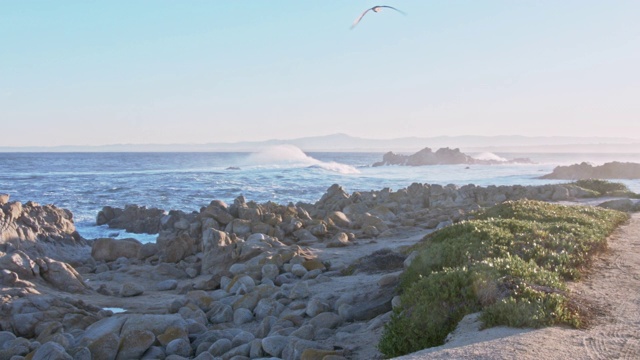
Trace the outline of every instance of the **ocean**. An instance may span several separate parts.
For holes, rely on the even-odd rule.
[[[597,165],[611,161],[640,162],[640,154],[514,154],[498,153],[469,154],[478,158],[530,158],[536,164],[474,165],[449,165],[414,167],[393,166],[371,167],[373,163],[382,159],[382,153],[352,152],[340,152],[306,153],[292,146],[278,146],[254,153],[231,153],[225,152],[201,153],[0,153],[0,193],[8,193],[12,201],[32,201],[42,204],[52,204],[72,211],[77,229],[82,236],[88,239],[107,236],[119,238],[134,237],[144,242],[155,241],[155,235],[130,234],[123,231],[95,225],[96,216],[103,206],[123,207],[132,204],[169,210],[197,211],[215,199],[231,203],[238,195],[260,203],[271,201],[278,203],[316,202],[332,184],[340,184],[347,192],[405,188],[414,182],[434,184],[479,185],[539,185],[567,181],[541,180],[536,178],[552,171],[555,166],[568,165],[585,161]],[[620,180],[634,191],[640,192],[640,180]]]

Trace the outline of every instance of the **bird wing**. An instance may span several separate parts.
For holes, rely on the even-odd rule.
[[[366,10],[354,21],[354,22],[351,27],[352,30],[360,21],[365,15],[368,12],[374,8],[370,8]]]
[[[377,7],[385,8],[389,8],[394,10],[404,15],[406,15],[406,13],[398,9],[391,6],[382,5]]]

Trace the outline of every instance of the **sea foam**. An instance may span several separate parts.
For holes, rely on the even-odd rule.
[[[507,162],[508,160],[493,153],[489,152],[484,152],[471,156],[475,159],[479,160],[496,161],[503,162]]]
[[[353,166],[341,163],[331,161],[331,162],[322,161],[309,156],[303,152],[300,148],[292,145],[279,145],[266,148],[261,151],[255,153],[251,153],[244,162],[243,166],[248,166],[274,168],[296,168],[305,167],[318,168],[329,171],[345,174],[357,174],[361,172]]]

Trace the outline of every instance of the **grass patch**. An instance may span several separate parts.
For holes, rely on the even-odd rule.
[[[487,327],[502,325],[518,327],[539,327],[562,323],[577,327],[583,324],[582,316],[565,292],[565,281],[578,278],[595,253],[606,247],[606,238],[614,229],[628,218],[625,213],[593,207],[565,206],[535,201],[524,200],[504,203],[479,213],[475,220],[463,222],[444,228],[427,236],[412,248],[420,253],[402,276],[400,285],[402,306],[394,310],[391,320],[386,326],[378,347],[386,357],[395,357],[425,348],[440,345],[465,315],[482,310],[481,319]]]
[[[588,179],[584,180],[580,180],[570,183],[592,192],[594,197],[611,196],[615,196],[635,198],[640,198],[640,195],[633,192],[625,185],[621,183],[616,183],[604,180],[596,179]]]

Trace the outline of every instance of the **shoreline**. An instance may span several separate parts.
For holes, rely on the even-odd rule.
[[[23,247],[27,261],[20,264],[9,256],[13,248],[4,246],[0,262],[17,274],[15,278],[2,277],[3,315],[2,329],[13,329],[18,339],[28,339],[30,353],[51,342],[61,345],[64,351],[74,356],[81,352],[116,351],[119,347],[139,351],[135,357],[145,354],[177,354],[189,358],[238,354],[297,358],[306,350],[322,351],[349,359],[368,359],[380,357],[375,345],[389,316],[396,285],[406,256],[401,251],[434,230],[465,219],[474,210],[507,200],[532,196],[555,201],[573,202],[589,193],[567,185],[479,187],[474,185],[460,187],[423,184],[414,184],[404,189],[348,193],[338,185],[331,186],[317,203],[292,205],[258,204],[240,197],[230,206],[215,200],[198,213],[172,211],[159,217],[160,234],[156,243],[109,241],[91,241],[91,256],[65,268],[64,258],[45,260],[50,254],[39,250],[36,238],[33,253]],[[165,324],[144,335],[150,342],[136,345],[122,345],[134,328],[121,325],[148,321]],[[22,224],[35,211],[56,212],[65,210],[34,204],[21,208]],[[49,319],[53,327],[46,331],[36,325],[42,313],[58,313]],[[126,215],[128,221],[149,224],[147,213],[135,211],[140,217]],[[60,241],[66,241],[74,229],[61,227]],[[23,312],[33,300],[40,304],[39,312]],[[107,341],[117,349],[96,349],[97,343]],[[126,312],[114,314],[101,309],[107,307],[125,308]],[[62,307],[55,298],[68,298],[70,306]],[[67,250],[88,248],[80,244]],[[54,279],[51,272],[53,268],[59,269]],[[2,208],[12,205],[6,198]]]

